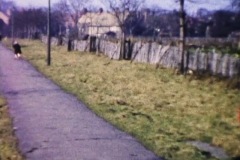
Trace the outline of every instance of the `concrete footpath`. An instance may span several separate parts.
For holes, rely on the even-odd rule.
[[[16,135],[19,140],[19,149],[28,160],[162,160],[151,152],[146,149],[132,137],[119,130],[94,114],[81,102],[77,100],[74,96],[67,93],[34,69],[29,63],[22,59],[14,59],[14,53],[0,44],[0,91],[7,99],[9,104],[11,117],[12,115]]]

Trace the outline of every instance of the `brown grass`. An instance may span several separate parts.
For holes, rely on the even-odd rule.
[[[0,160],[23,160],[23,158],[20,154],[17,148],[17,140],[13,134],[12,123],[11,119],[9,117],[7,104],[4,98],[0,96]]]
[[[213,78],[207,78],[203,80],[199,80],[191,77],[185,77],[181,75],[175,75],[173,70],[165,69],[155,69],[155,66],[137,63],[131,63],[128,61],[115,61],[103,56],[97,56],[93,54],[76,52],[66,52],[66,47],[53,47],[52,52],[52,62],[51,66],[46,66],[46,46],[38,41],[21,41],[25,58],[29,60],[33,65],[63,88],[85,102],[93,111],[123,130],[133,135],[137,138],[146,146],[160,156],[163,156],[168,159],[181,160],[186,159],[193,160],[214,159],[213,157],[209,158],[193,147],[185,142],[189,140],[197,140],[209,143],[213,145],[221,147],[232,157],[236,157],[240,156],[240,124],[237,120],[237,110],[240,106],[240,91],[235,89],[228,89],[224,81],[218,81]]]

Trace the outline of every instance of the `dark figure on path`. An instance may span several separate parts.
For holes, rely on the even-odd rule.
[[[14,40],[13,46],[14,50],[15,58],[20,58],[21,56],[22,50],[21,52],[21,47],[16,40],[15,42]]]

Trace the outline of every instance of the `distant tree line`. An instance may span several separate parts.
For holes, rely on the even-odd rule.
[[[226,37],[234,31],[240,31],[240,12],[238,12],[223,10],[214,11],[214,12],[202,9],[197,12],[197,15],[187,15],[186,20],[186,37]],[[179,16],[179,12],[175,10],[173,11],[158,10],[148,10],[142,11],[139,13],[132,13],[127,19],[125,23],[125,31],[127,35],[140,36],[172,36],[174,37],[179,36],[179,24],[178,20]],[[43,8],[32,8],[19,11],[15,10],[11,18],[10,22],[13,23],[16,36],[21,37],[33,37],[37,33],[46,33],[47,17],[47,10]],[[64,23],[64,19],[61,15],[57,9],[52,12],[52,16],[51,20],[52,24],[51,31],[52,29],[52,35],[56,36],[61,33],[64,33],[66,29]]]
[[[11,24],[9,25],[13,26],[14,32],[14,36],[24,38],[38,38],[40,34],[46,34],[47,32],[47,9],[45,8],[28,8],[30,9],[18,10],[14,10],[11,17]],[[51,14],[51,30],[52,36],[56,36],[62,32],[60,31],[64,31],[64,23],[63,19],[59,13],[57,12],[59,11],[53,11]]]
[[[225,10],[209,11],[205,9],[199,9],[195,15],[186,15],[186,37],[225,37],[229,36],[232,32],[236,31],[240,31],[240,12]],[[127,33],[136,36],[156,36],[179,37],[179,11],[175,10],[171,11],[159,9],[152,10],[148,9],[140,12],[140,16],[135,16],[138,18],[132,18],[128,19],[127,25],[130,27],[132,22],[135,26],[132,30],[128,30]],[[136,22],[139,23],[136,27]],[[132,28],[128,27],[126,28]]]

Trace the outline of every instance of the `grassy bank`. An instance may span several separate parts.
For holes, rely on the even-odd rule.
[[[8,110],[6,102],[4,98],[0,96],[0,160],[23,160],[22,156],[19,153],[17,149],[17,141],[13,134],[11,119],[9,117]]]
[[[146,146],[157,154],[163,156],[167,159],[180,160],[194,160],[215,159],[188,144],[185,141],[193,140],[197,140],[221,147],[232,157],[236,157],[240,156],[240,124],[237,120],[237,110],[240,106],[240,91],[226,88],[224,81],[219,81],[214,78],[207,78],[201,81],[191,77],[186,77],[174,74],[174,71],[166,69],[155,69],[155,66],[146,64],[132,63],[128,61],[115,61],[108,58],[87,53],[71,52],[66,52],[66,47],[53,47],[52,52],[52,66],[46,66],[46,46],[38,41],[19,41],[23,46],[24,57],[34,65],[38,69],[67,91],[77,96],[82,100],[95,112],[123,130],[133,135],[138,139]]]

